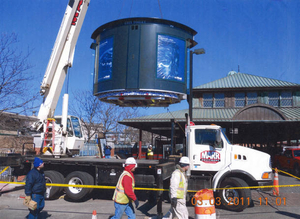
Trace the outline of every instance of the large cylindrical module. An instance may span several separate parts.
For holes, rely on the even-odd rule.
[[[94,42],[91,47],[95,50],[95,65],[94,94],[102,101],[116,104],[122,106],[129,106],[133,107],[167,106],[170,104],[177,103],[186,98],[187,82],[187,49],[194,45],[193,37],[196,35],[196,31],[182,24],[172,21],[162,19],[150,18],[130,18],[113,21],[105,24],[96,29],[92,35]]]

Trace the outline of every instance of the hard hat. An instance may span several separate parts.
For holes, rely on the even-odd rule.
[[[125,164],[126,165],[135,164],[135,167],[137,167],[137,163],[135,159],[133,158],[135,157],[130,157],[126,159]]]
[[[184,156],[182,158],[181,156],[179,163],[184,164],[188,164],[189,166],[190,162],[190,161],[188,157]]]

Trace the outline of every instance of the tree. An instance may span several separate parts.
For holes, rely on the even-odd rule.
[[[80,118],[82,122],[83,126],[87,133],[88,139],[87,138],[88,143],[97,133],[103,132],[104,134],[108,132],[123,132],[124,126],[117,122],[126,119],[131,118],[137,115],[137,110],[130,108],[122,108],[118,106],[100,101],[98,98],[93,95],[92,91],[78,91],[74,93],[74,102],[70,106],[70,112]]]
[[[26,112],[31,104],[38,94],[33,95],[31,90],[28,89],[28,85],[33,78],[29,70],[33,67],[28,63],[28,59],[30,55],[30,52],[23,54],[20,50],[19,52],[17,47],[18,39],[16,33],[6,34],[2,33],[0,37],[0,114],[4,111],[11,111]]]
[[[126,143],[130,144],[134,143],[139,142],[139,130],[135,128],[130,127],[126,127],[128,128],[124,129],[125,138],[127,141]],[[152,137],[155,138],[158,135],[154,134],[153,137],[152,134],[152,133],[146,131],[142,131],[142,143],[143,145],[147,145],[152,144]]]

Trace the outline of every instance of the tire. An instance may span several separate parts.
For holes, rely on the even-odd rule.
[[[298,164],[295,164],[292,172],[293,172],[294,175],[298,177],[300,176],[300,170]]]
[[[76,185],[94,185],[94,178],[89,174],[85,172],[78,171],[74,171],[67,176],[65,180],[65,184]],[[66,187],[65,189],[66,195],[68,198],[74,201],[80,201],[88,197],[88,196],[92,191],[94,189],[89,188],[71,187]]]
[[[247,208],[252,201],[251,198],[251,193],[250,189],[222,189],[224,190],[219,190],[218,195],[220,197],[221,201],[221,205],[226,209],[232,211],[240,212]],[[248,184],[243,180],[239,178],[234,177],[230,177],[221,182],[221,188],[243,187],[248,187]]]
[[[64,176],[60,173],[56,171],[46,171],[44,172],[45,176],[46,183],[64,184]],[[61,187],[51,186],[47,186],[46,189],[46,199],[55,199],[59,197],[63,190],[63,188]]]

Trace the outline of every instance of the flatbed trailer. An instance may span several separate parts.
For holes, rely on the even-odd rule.
[[[62,157],[58,159],[48,156],[38,156],[44,161],[45,165],[44,169],[46,181],[48,183],[62,184],[83,185],[114,186],[116,185],[119,178],[124,169],[123,164],[125,163],[125,159],[105,159],[94,156],[70,157]],[[169,179],[172,173],[175,169],[175,163],[177,163],[179,158],[175,157],[167,159],[157,160],[149,160],[143,159],[137,160],[138,169],[137,167],[134,173],[135,181],[135,186],[138,187],[145,188],[148,201],[157,202],[157,211],[158,215],[162,215],[163,188],[168,188]],[[0,157],[0,166],[9,166],[13,168],[13,176],[19,176],[26,175],[32,167],[35,156],[24,156],[17,154],[12,154],[5,157]],[[51,199],[57,199],[64,191],[68,199],[76,201],[84,200],[90,196],[93,191],[93,188],[68,187],[61,187],[54,186],[50,187],[47,187],[46,198]]]

